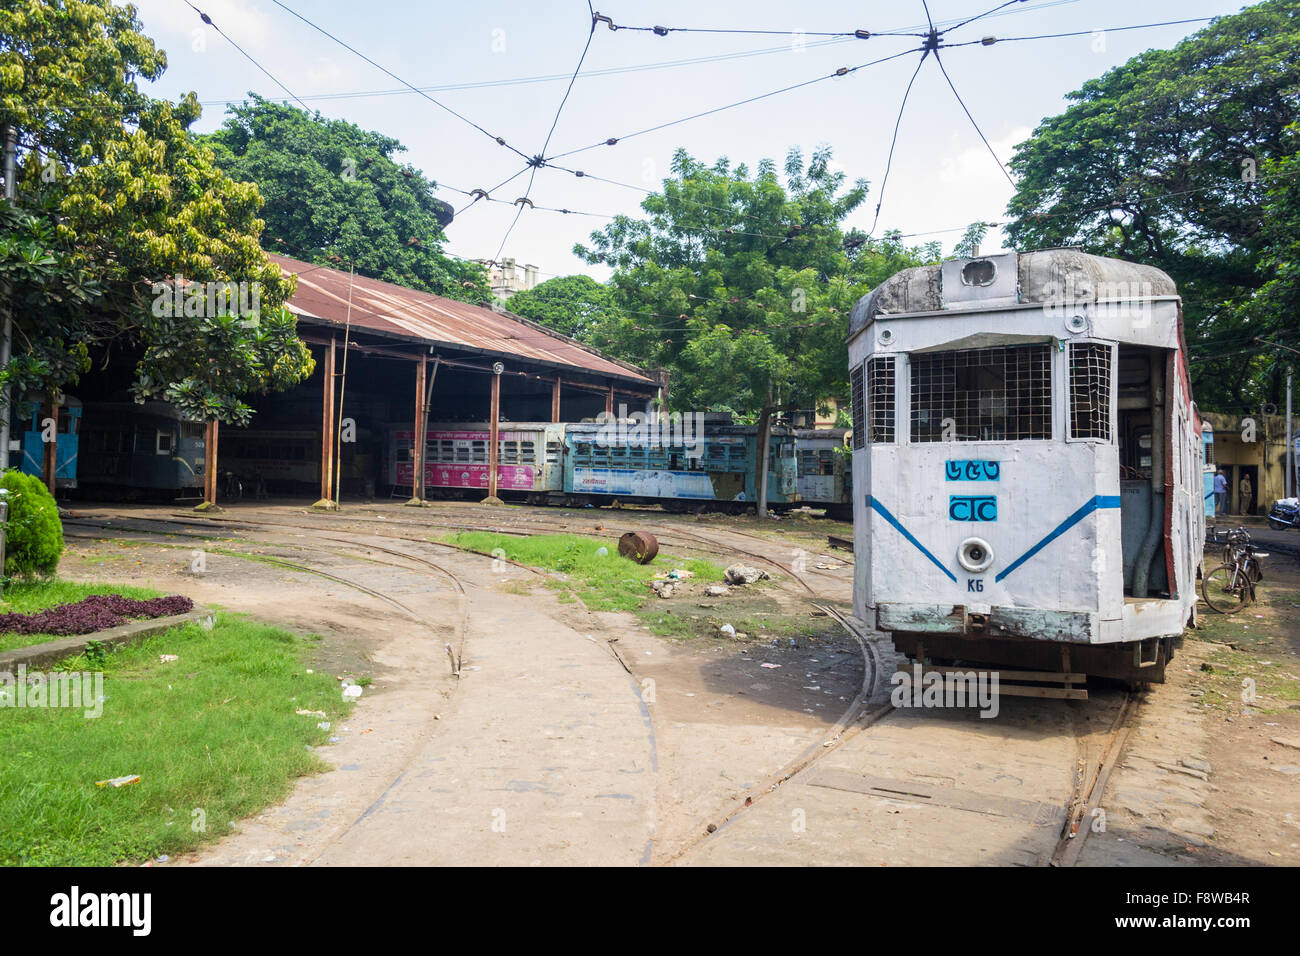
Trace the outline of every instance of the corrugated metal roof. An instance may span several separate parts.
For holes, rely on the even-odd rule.
[[[351,321],[353,328],[428,343],[488,352],[506,359],[512,356],[646,385],[656,383],[643,373],[622,365],[543,327],[512,315],[357,275],[352,282]],[[348,313],[349,275],[341,271],[270,253],[269,259],[299,278],[296,292],[287,305],[296,315],[342,327]]]

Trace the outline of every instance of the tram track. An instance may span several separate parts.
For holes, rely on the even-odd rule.
[[[675,544],[710,554],[728,556],[742,556],[776,569],[795,583],[808,595],[816,596],[817,592],[799,572],[769,556],[696,532],[665,525],[652,524],[645,527],[670,547]],[[475,531],[525,537],[541,534],[591,534],[605,529],[585,527],[555,522],[530,522],[533,526],[526,529],[489,522],[471,523],[424,517],[421,521],[412,518],[394,519],[375,517],[347,516],[340,520],[349,522],[368,521],[390,525],[395,519],[409,527],[430,527],[450,530]],[[204,522],[223,523],[239,522],[309,529],[310,525],[284,523],[233,516],[178,517],[179,520],[200,524]],[[434,543],[469,551],[473,550],[442,542],[433,542],[408,536],[372,532],[375,536],[427,543]],[[334,518],[338,516],[332,515],[322,517]],[[730,528],[723,533],[732,533]]]
[[[432,570],[452,582],[463,612],[456,628],[462,655],[468,635],[469,606],[466,585],[455,572],[439,562],[367,539],[390,539],[502,561],[542,577],[553,577],[542,570],[495,555],[457,545],[370,529],[344,529],[283,522],[262,516],[178,516],[171,518],[114,514],[110,516],[68,517],[65,521],[70,527],[150,536],[173,535],[192,541],[222,544],[220,531],[259,530],[277,537],[306,539],[289,544],[266,542],[266,547],[324,548],[325,541],[344,548],[328,550],[339,557],[370,561],[410,571]],[[860,647],[863,660],[863,683],[836,723],[742,799],[729,803],[707,829],[656,863],[678,863],[746,817],[744,812],[779,793],[787,783],[808,783],[818,764],[897,711],[891,702],[867,709],[888,679],[879,649],[843,612],[823,603],[812,605],[839,623]],[[1072,775],[1073,788],[1064,804],[1064,823],[1047,862],[1054,867],[1077,864],[1097,809],[1101,806],[1110,774],[1121,756],[1138,707],[1137,698],[1127,694],[1105,733],[1084,733],[1082,720],[1073,720],[1076,770]],[[220,552],[317,576],[354,589],[398,608],[406,615],[419,620],[419,614],[395,596],[310,564],[222,545]],[[683,542],[690,537],[719,548],[727,546],[711,537],[670,533],[668,540]],[[400,782],[407,769],[404,765],[393,777],[374,806],[379,806],[388,792]],[[636,675],[611,643],[602,643],[635,681]],[[497,528],[526,536],[549,531],[540,527],[526,530]],[[102,540],[102,536],[74,530],[69,537]],[[352,820],[343,835],[354,829],[373,807]],[[186,548],[181,542],[153,541],[164,546]],[[764,555],[754,555],[768,563],[780,564]],[[467,529],[488,530],[482,526],[459,525]],[[806,591],[813,592],[808,582],[800,581]],[[393,560],[378,559],[374,552]]]

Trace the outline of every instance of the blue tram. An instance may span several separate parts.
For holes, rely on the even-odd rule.
[[[65,394],[55,425],[56,436],[55,489],[75,489],[77,485],[77,465],[79,450],[79,432],[83,410],[81,400]],[[18,418],[27,425],[21,436],[21,461],[17,464],[24,473],[44,479],[46,438],[48,433],[44,423],[46,406],[30,397],[17,406]]]
[[[848,441],[852,433],[845,429],[823,428],[819,429],[800,429],[795,432],[795,444],[797,459],[798,491],[802,504],[817,508],[825,508],[828,517],[844,520],[852,520],[852,481],[851,452]]]
[[[203,484],[205,449],[203,424],[185,420],[179,409],[167,402],[150,401],[142,404],[133,402],[91,403],[85,410],[80,443],[78,486],[82,494],[118,497],[145,496],[152,493],[201,492]]]
[[[758,436],[757,427],[707,422],[684,428],[679,423],[610,420],[592,423],[501,423],[498,431],[497,494],[537,504],[657,503],[672,511],[703,506],[738,512],[752,506],[759,495],[755,470]],[[487,489],[488,426],[482,423],[442,424],[427,425],[424,461],[427,495],[449,496],[480,493]],[[769,441],[767,506],[777,509],[790,508],[799,502],[794,430],[774,424]],[[395,488],[411,486],[413,478],[413,427],[407,423],[387,426],[387,480]]]

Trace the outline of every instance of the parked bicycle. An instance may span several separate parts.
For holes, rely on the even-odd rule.
[[[1221,535],[1224,546],[1224,562],[1211,571],[1203,575],[1201,585],[1202,596],[1210,608],[1220,613],[1229,614],[1235,613],[1255,600],[1255,586],[1263,577],[1260,559],[1268,557],[1267,553],[1255,551],[1252,546],[1249,532],[1243,527],[1229,530]]]
[[[222,479],[219,491],[220,497],[228,500],[242,498],[244,490],[243,484],[238,475],[231,471],[222,472]]]

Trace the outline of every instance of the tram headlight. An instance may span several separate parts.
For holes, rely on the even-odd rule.
[[[992,565],[994,558],[994,552],[992,547],[986,540],[976,537],[972,537],[963,541],[959,546],[957,553],[958,561],[967,572],[977,573],[985,571]]]

